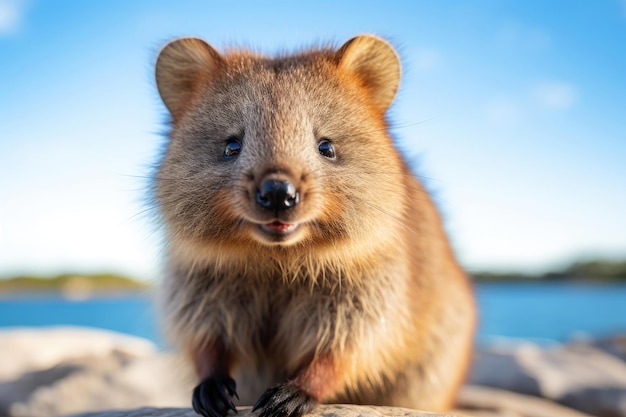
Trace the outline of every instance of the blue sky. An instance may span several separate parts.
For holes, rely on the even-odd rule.
[[[174,37],[191,35],[203,37],[217,47],[247,45],[271,54],[330,40],[338,45],[358,33],[376,33],[389,39],[402,55],[404,74],[401,90],[390,113],[394,137],[435,195],[460,260],[470,270],[544,271],[584,256],[626,257],[626,13],[626,0],[495,1],[314,2],[198,1],[40,1],[0,0],[0,274],[111,270],[148,278],[157,276],[162,256],[160,236],[145,209],[146,177],[162,146],[166,115],[153,82],[153,64],[160,46]]]

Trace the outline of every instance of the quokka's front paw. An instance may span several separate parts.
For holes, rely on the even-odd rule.
[[[195,412],[205,417],[225,417],[229,410],[233,410],[236,413],[238,413],[232,400],[233,397],[239,398],[236,392],[236,384],[234,380],[228,376],[224,375],[211,376],[205,379],[194,389],[192,397],[192,404]]]
[[[253,411],[261,410],[259,417],[298,417],[313,410],[317,403],[316,401],[292,383],[289,382],[276,385],[266,390],[253,407]]]

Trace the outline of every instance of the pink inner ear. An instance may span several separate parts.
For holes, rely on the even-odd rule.
[[[370,35],[363,35],[354,38],[344,44],[337,52],[340,67],[356,74],[361,80],[380,110],[386,111],[396,94],[400,80],[400,61],[393,47],[383,39]]]
[[[222,65],[223,59],[219,53],[211,46],[199,38],[181,38],[168,43],[161,51],[157,60],[155,71],[157,85],[161,98],[175,120],[182,114],[202,79],[206,79]]]

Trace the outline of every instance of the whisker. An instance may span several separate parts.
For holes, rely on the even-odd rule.
[[[433,117],[416,122],[406,123],[399,123],[395,124],[393,123],[389,123],[383,127],[370,129],[357,132],[359,134],[367,134],[385,132],[402,129],[423,124],[427,123],[440,117],[441,116],[435,116]]]
[[[390,124],[389,127],[391,129],[400,129],[413,126],[424,124],[439,118],[441,116],[437,115],[417,122],[406,123],[394,124]]]
[[[158,212],[158,208],[154,206],[150,206],[152,207],[148,207],[145,209],[141,210],[128,218],[123,223],[127,224],[132,222],[143,216],[147,213],[152,212]]]
[[[381,207],[368,201],[362,201],[362,205],[363,204],[375,210],[393,220],[399,224],[406,227],[407,227],[411,226],[402,218],[393,213],[389,212],[388,210],[384,209]]]

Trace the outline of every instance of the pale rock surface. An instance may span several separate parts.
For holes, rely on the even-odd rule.
[[[193,387],[189,370],[172,354],[160,353],[154,344],[144,339],[101,330],[66,327],[40,329],[16,329],[0,331],[0,416],[42,417],[116,408],[136,408],[148,405],[156,407],[185,407],[189,405],[190,393]]]
[[[458,410],[458,414],[469,417],[580,417],[592,417],[592,416],[558,404],[546,399],[493,388],[471,385],[466,385],[461,389],[458,400],[458,405],[463,408]]]
[[[609,338],[601,339],[594,341],[588,342],[593,346],[617,357],[626,363],[626,334],[622,334]]]
[[[0,382],[12,379],[27,371],[50,367],[66,360],[82,356],[101,356],[106,355],[113,351],[119,351],[130,355],[141,356],[156,352],[156,348],[153,343],[144,339],[104,330],[79,327],[51,327],[47,328],[11,328],[1,331],[0,344],[1,359],[0,374]]]
[[[191,394],[195,381],[190,371],[174,355],[158,351],[153,344],[142,339],[94,329],[54,328],[0,331],[0,417],[47,417],[92,412],[101,417],[158,416],[196,416],[189,408]],[[626,417],[626,366],[622,356],[624,343],[603,342],[579,343],[543,349],[534,345],[499,346],[478,350],[470,379],[471,384],[462,389],[456,416],[481,417],[609,417]],[[426,415],[418,412],[380,407],[324,406],[316,411],[318,416],[343,416]],[[248,416],[250,412],[242,411],[238,416]]]
[[[530,344],[495,347],[477,352],[469,381],[472,384],[499,388],[511,391],[543,397],[600,417],[626,417],[626,363],[620,356],[620,339],[616,338],[618,343],[602,342],[608,350],[600,350],[598,342],[590,343],[580,342],[546,348]]]
[[[309,416],[329,417],[385,417],[389,416],[406,417],[454,417],[449,415],[428,413],[408,409],[389,407],[361,406],[354,405],[320,405],[313,414],[309,414]],[[199,417],[191,409],[175,408],[167,409],[141,408],[141,409],[126,411],[110,411],[80,415],[80,417]],[[238,412],[237,417],[256,417],[257,413],[252,413],[251,407],[243,407]],[[229,413],[230,416],[235,414]]]

